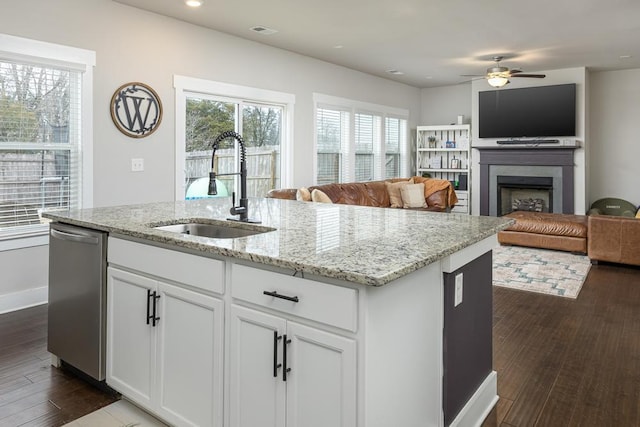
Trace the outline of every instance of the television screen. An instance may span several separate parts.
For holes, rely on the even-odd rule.
[[[564,84],[558,85],[487,91],[479,92],[479,138],[527,138],[550,137],[575,136],[576,118],[576,84]]]

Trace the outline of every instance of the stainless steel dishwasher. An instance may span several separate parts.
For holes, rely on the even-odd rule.
[[[105,379],[106,260],[107,233],[54,222],[50,225],[49,254],[49,294],[48,317],[48,351],[64,362],[100,381]]]

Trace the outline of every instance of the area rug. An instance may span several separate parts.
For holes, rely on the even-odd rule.
[[[493,285],[498,286],[571,298],[577,298],[590,267],[589,258],[585,255],[578,255],[566,252],[514,246],[499,246],[493,250]]]

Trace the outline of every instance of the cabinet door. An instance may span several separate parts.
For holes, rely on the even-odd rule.
[[[232,304],[231,310],[230,363],[230,427],[285,427],[285,383],[282,379],[282,367],[278,368],[277,364],[282,364],[282,335],[287,324],[283,319]]]
[[[160,295],[158,313],[158,356],[159,414],[173,425],[214,426],[222,426],[222,399],[223,325],[223,304],[221,300],[160,282],[158,288]]]
[[[155,336],[152,326],[147,324],[148,302],[148,291],[155,289],[156,281],[110,267],[108,271],[107,292],[107,371],[106,380],[110,386],[124,395],[146,407],[150,407],[155,387],[153,379],[155,370]]]
[[[356,341],[292,322],[287,323],[287,340],[292,340],[288,347],[287,367],[291,369],[287,376],[287,427],[350,427],[356,425],[357,402]]]

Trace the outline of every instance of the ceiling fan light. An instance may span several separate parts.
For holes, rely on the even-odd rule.
[[[488,82],[490,86],[495,87],[497,88],[502,87],[509,83],[509,79],[503,76],[492,76],[487,78],[487,82]]]

